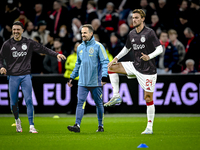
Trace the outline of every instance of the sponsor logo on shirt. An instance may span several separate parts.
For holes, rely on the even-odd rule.
[[[139,44],[133,44],[133,49],[135,50],[139,50],[145,48],[145,46],[146,45],[142,44],[137,45]]]
[[[27,52],[18,52],[16,51],[12,53],[13,57],[21,57],[27,55]]]

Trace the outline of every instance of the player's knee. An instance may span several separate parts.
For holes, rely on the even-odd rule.
[[[29,99],[27,101],[26,99],[26,104],[27,108],[28,106],[32,106],[33,105],[32,100],[33,99]]]
[[[108,72],[113,72],[113,67],[111,65],[108,69]]]
[[[145,98],[146,103],[147,102],[151,102],[152,100],[151,96],[150,95],[146,95]]]

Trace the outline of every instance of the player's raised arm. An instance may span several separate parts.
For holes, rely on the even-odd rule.
[[[131,48],[128,49],[124,46],[122,50],[120,52],[112,61],[108,63],[108,67],[109,67],[118,62],[118,60],[125,56],[131,49]]]

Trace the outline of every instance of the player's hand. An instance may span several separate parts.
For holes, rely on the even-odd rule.
[[[143,55],[139,58],[145,61],[148,61],[150,59],[149,56],[143,53],[140,53]]]
[[[57,57],[58,61],[65,60],[66,60],[66,57],[62,54],[58,54]]]
[[[165,68],[165,72],[168,72],[169,70],[169,68]]]
[[[72,79],[70,79],[67,83],[69,87],[72,87],[73,86],[72,81]]]
[[[1,75],[2,74],[6,74],[7,72],[7,71],[3,66],[0,70]]]
[[[109,62],[107,66],[108,68],[114,64],[116,64],[118,62],[118,58],[115,57],[111,62]]]
[[[106,84],[108,82],[102,82],[101,80],[101,84],[102,86]]]

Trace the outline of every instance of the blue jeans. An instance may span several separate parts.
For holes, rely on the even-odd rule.
[[[97,113],[98,121],[99,126],[103,126],[104,109],[103,105],[102,94],[102,87],[88,87],[78,86],[78,101],[76,111],[76,124],[79,124],[80,126],[82,118],[84,114],[84,112],[86,101],[87,96],[90,90],[93,99],[94,99],[96,105],[96,109]]]
[[[20,76],[8,76],[9,84],[10,103],[11,110],[13,113],[15,117],[15,119],[18,119],[19,115],[18,101],[18,97],[19,87],[21,85],[22,92],[24,96],[25,101],[27,109],[27,113],[29,122],[30,125],[34,125],[33,119],[34,117],[34,109],[32,101],[32,86],[31,75],[24,75]]]

